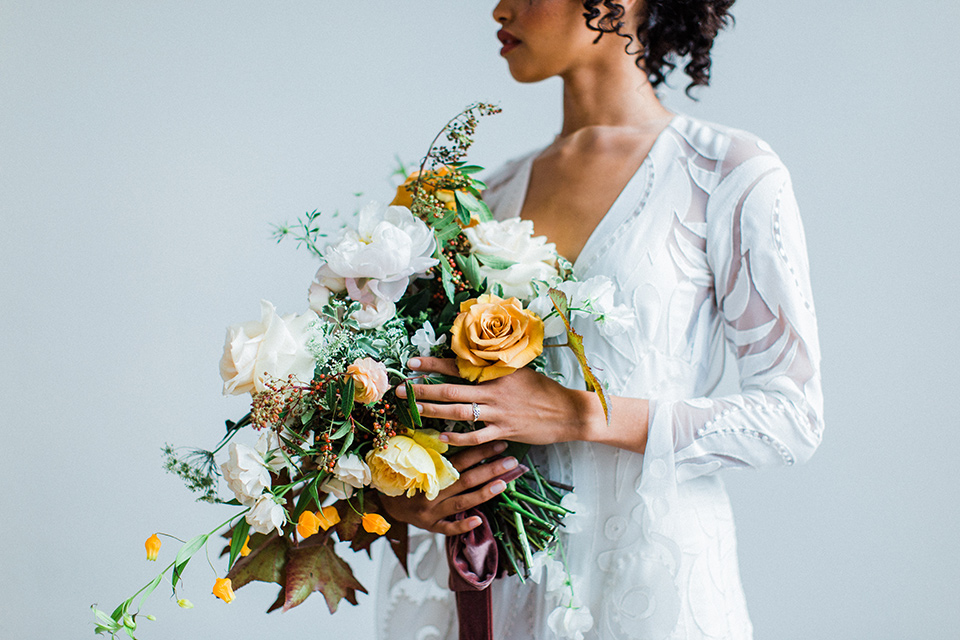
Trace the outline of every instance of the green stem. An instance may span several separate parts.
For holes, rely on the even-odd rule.
[[[571,511],[562,507],[549,503],[516,491],[507,490],[507,494],[517,499],[550,511],[563,515],[571,513]]]
[[[523,523],[520,513],[514,512],[514,523],[517,529],[519,540],[523,554],[525,563],[528,568],[532,565],[532,556]]]

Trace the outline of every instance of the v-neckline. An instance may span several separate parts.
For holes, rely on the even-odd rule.
[[[623,206],[625,201],[631,199],[632,194],[637,190],[639,182],[652,162],[651,158],[661,145],[667,131],[675,126],[682,115],[675,113],[668,124],[658,134],[643,160],[621,190],[614,201],[589,234],[576,259],[572,262],[574,274],[580,275],[583,269],[584,257],[598,241],[599,231],[610,223],[611,213]],[[533,163],[547,147],[542,147],[529,154],[525,159],[517,175],[520,180],[520,190],[516,199],[517,207],[512,217],[520,217],[525,204],[530,184]]]

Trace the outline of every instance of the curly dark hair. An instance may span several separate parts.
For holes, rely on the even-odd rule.
[[[653,87],[658,87],[676,67],[679,60],[690,56],[684,70],[691,80],[685,91],[692,98],[691,90],[696,87],[709,85],[711,62],[710,53],[716,34],[734,18],[728,13],[735,0],[644,0],[640,25],[635,34],[621,32],[624,26],[625,7],[614,0],[582,0],[588,27],[598,32],[597,41],[607,32],[627,38],[626,51],[637,57],[636,64],[647,76]],[[640,47],[638,51],[631,51],[631,46],[636,41]]]

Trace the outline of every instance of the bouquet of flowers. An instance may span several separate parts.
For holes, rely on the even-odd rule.
[[[141,604],[168,574],[176,598],[183,571],[194,556],[221,532],[228,571],[214,581],[213,594],[230,603],[235,590],[254,580],[280,584],[279,597],[269,610],[294,608],[318,590],[333,613],[342,599],[357,605],[357,591],[366,592],[336,549],[334,537],[356,551],[368,551],[375,540],[384,536],[401,563],[406,567],[407,529],[384,510],[379,497],[424,494],[430,500],[459,479],[440,431],[474,429],[475,422],[430,420],[419,415],[407,361],[416,356],[455,357],[461,377],[478,384],[532,365],[545,373],[544,340],[564,335],[583,367],[586,378],[606,406],[601,385],[588,368],[579,336],[569,327],[571,313],[590,314],[612,331],[624,318],[602,281],[574,282],[570,266],[543,237],[534,237],[532,223],[518,219],[496,221],[481,196],[485,186],[476,176],[482,169],[464,161],[480,116],[499,112],[498,108],[478,102],[457,115],[437,134],[418,170],[406,176],[391,206],[369,205],[358,211],[355,222],[330,238],[322,234],[321,215],[315,210],[293,225],[276,228],[277,240],[290,237],[320,258],[321,265],[309,290],[309,312],[281,316],[270,302],[262,301],[260,320],[230,326],[220,366],[225,394],[251,394],[251,411],[239,421],[226,421],[226,433],[216,448],[182,453],[167,445],[166,468],[180,476],[204,500],[233,508],[218,527],[184,542],[173,560],[159,575],[110,614],[93,607],[99,633],[135,635]],[[528,462],[503,478],[508,489],[482,506],[507,571],[525,577],[556,549],[563,518],[569,511],[562,498],[571,488],[550,481]],[[161,543],[156,533],[146,541],[148,560],[157,559]],[[524,461],[528,446],[513,443],[507,452]],[[234,496],[227,501],[218,497],[221,478]],[[432,375],[417,382],[464,382]],[[407,397],[397,397],[396,387],[405,387]]]

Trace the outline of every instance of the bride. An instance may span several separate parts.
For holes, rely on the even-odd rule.
[[[494,582],[494,636],[497,640],[562,637],[596,639],[751,638],[752,630],[739,577],[733,517],[719,471],[726,468],[792,465],[808,459],[819,443],[823,426],[817,331],[803,233],[787,170],[767,144],[753,135],[668,112],[654,93],[679,58],[688,56],[689,89],[709,82],[712,39],[728,19],[729,0],[501,0],[494,9],[503,55],[515,80],[532,83],[557,75],[563,80],[563,123],[553,143],[507,165],[490,179],[485,198],[499,219],[517,216],[531,221],[573,265],[580,281],[602,273],[616,283],[616,303],[629,305],[636,317],[625,333],[609,337],[588,320],[576,326],[612,397],[610,425],[567,349],[550,349],[551,364],[565,375],[563,386],[528,369],[479,385],[419,385],[414,388],[424,416],[470,420],[477,411],[485,426],[471,434],[448,434],[450,444],[468,447],[456,458],[461,480],[431,503],[420,497],[391,499],[386,506],[394,516],[424,530],[412,538],[409,576],[393,563],[381,571],[378,632],[384,638],[455,638],[456,615],[447,585],[442,536],[462,533],[480,524],[476,519],[453,520],[454,514],[486,501],[505,488],[496,478],[517,461],[497,458],[506,440],[534,443],[546,475],[576,486],[576,511],[563,538],[569,583],[549,577],[558,559],[545,560],[546,575],[522,584],[514,577]],[[741,392],[723,397],[707,397],[719,382],[727,350],[736,358]],[[453,361],[423,358],[411,364],[421,371],[457,374]]]

